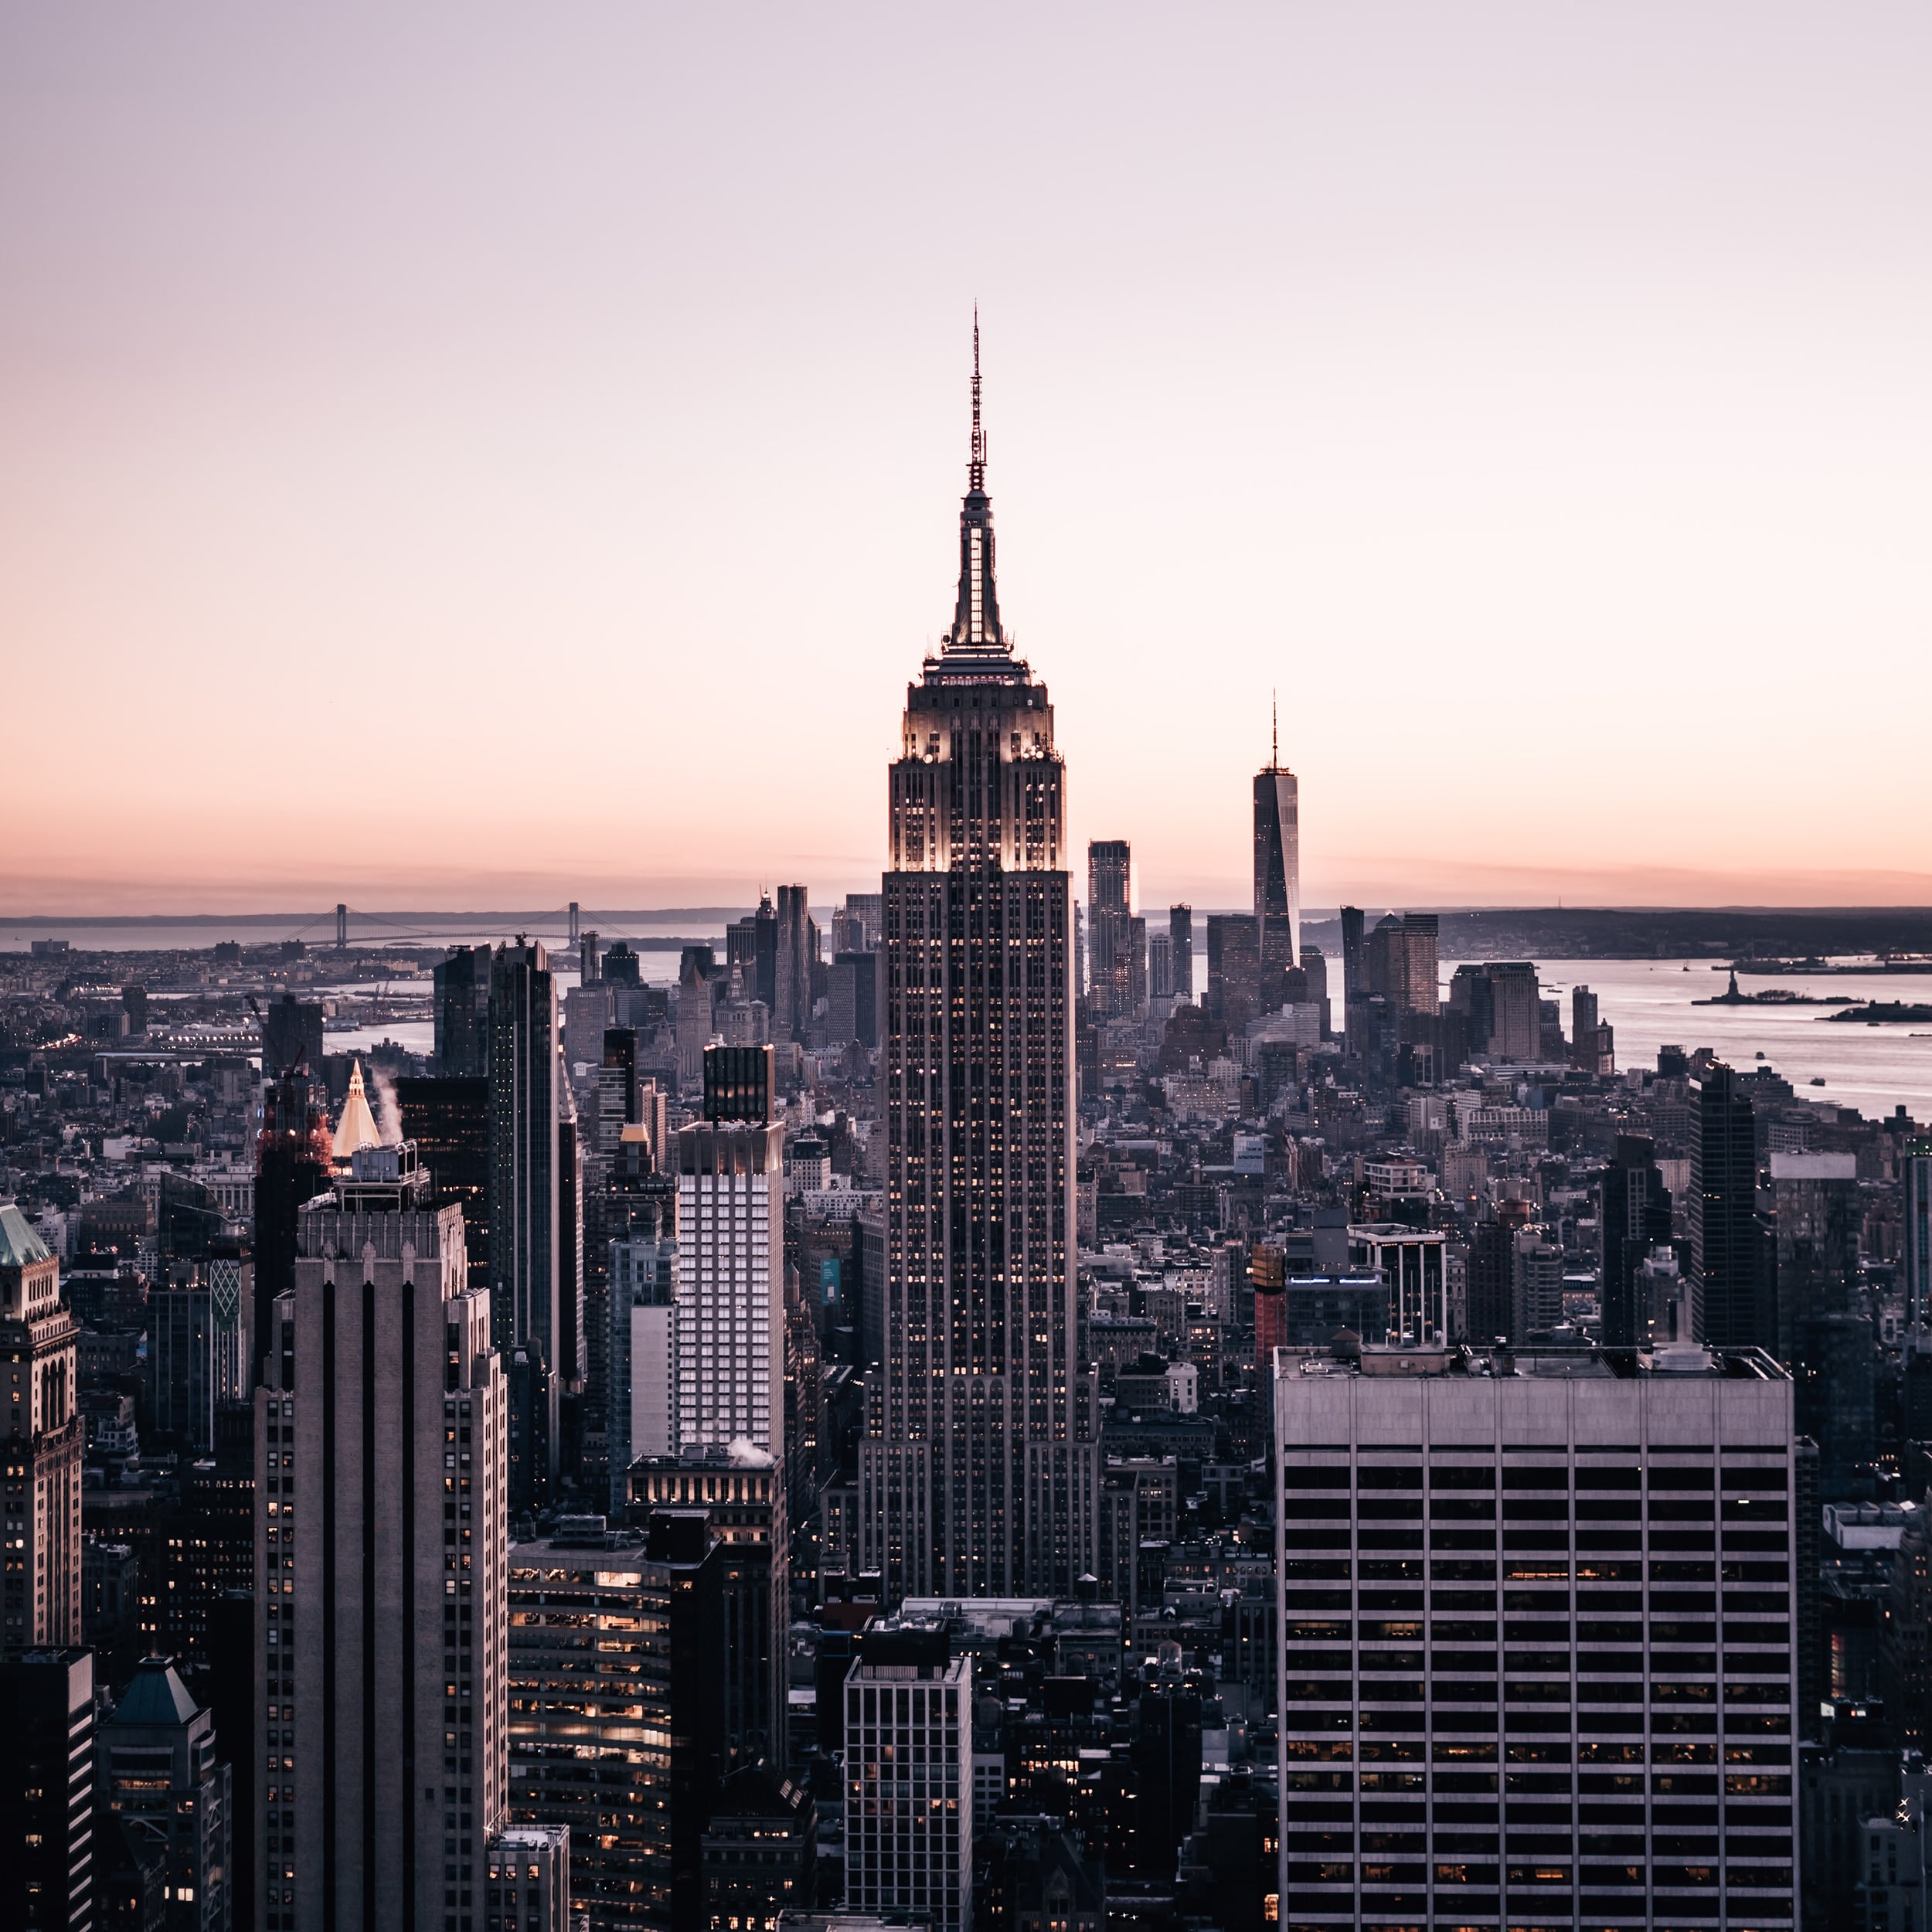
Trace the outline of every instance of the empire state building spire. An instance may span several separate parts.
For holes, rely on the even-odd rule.
[[[982,426],[979,328],[975,305],[968,491],[961,504],[960,576],[955,617],[947,640],[946,654],[1007,655],[1009,646],[999,620],[995,587],[992,512],[985,487],[986,439]]]

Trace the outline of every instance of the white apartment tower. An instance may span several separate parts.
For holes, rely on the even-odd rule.
[[[469,1288],[461,1209],[431,1206],[430,1175],[409,1144],[362,1148],[333,1189],[301,1209],[294,1289],[276,1300],[265,1386],[257,1391],[257,1923],[265,1932],[329,1932],[356,1925],[385,1932],[485,1932],[486,1848],[504,1818],[506,1770],[506,1400],[486,1291]]]
[[[1739,1928],[1792,1924],[1798,1901],[1793,1386],[1761,1351],[1712,1354],[1690,1342],[1607,1356],[1578,1345],[1471,1358],[1444,1349],[1366,1348],[1355,1361],[1281,1349],[1275,1357],[1281,1808],[1280,1927],[1317,1932],[1394,1923],[1418,1927]]]
[[[946,1636],[940,1631],[874,1629],[861,1638],[861,1655],[845,1679],[846,1896],[851,1911],[929,1926],[934,1932],[971,1932],[972,1894],[973,1774],[971,1658],[947,1658]]]
[[[886,1597],[1068,1594],[1097,1560],[1098,1475],[1095,1386],[1078,1356],[1074,1266],[1073,917],[1066,832],[1065,774],[1048,695],[1015,654],[998,614],[980,411],[976,330],[970,486],[961,507],[958,596],[951,631],[907,693],[900,757],[889,769],[889,869],[883,876],[886,1269],[883,1370],[860,1451],[859,1562],[882,1571]]]
[[[677,1451],[747,1443],[769,1454],[782,1457],[784,1428],[784,1127],[776,1121],[717,1119],[688,1125],[675,1136],[677,1182],[675,1400],[672,1445]]]

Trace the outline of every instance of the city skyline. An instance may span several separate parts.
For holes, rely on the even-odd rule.
[[[1310,903],[1932,903],[1910,803],[1927,594],[1910,559],[1932,409],[1918,343],[1927,290],[1910,235],[1929,189],[1913,97],[1932,29],[1902,8],[1869,13],[1855,35],[1786,10],[1570,22],[1494,6],[1455,24],[1247,22],[1171,46],[1143,15],[1097,33],[992,14],[970,77],[919,22],[837,23],[822,36],[586,15],[551,41],[502,14],[466,15],[455,76],[432,17],[362,24],[293,49],[293,27],[202,7],[92,43],[57,15],[0,27],[1,226],[20,295],[0,329],[0,390],[12,428],[0,467],[0,626],[23,713],[67,716],[71,676],[168,708],[206,753],[155,781],[141,760],[97,756],[73,786],[63,733],[28,734],[0,782],[0,906],[19,911],[219,909],[292,902],[747,901],[774,876],[835,894],[869,880],[880,857],[867,773],[893,744],[889,685],[928,631],[971,302],[985,311],[989,428],[999,450],[1023,649],[1050,649],[1080,768],[1069,837],[1131,839],[1155,902],[1243,903],[1247,779],[1265,750],[1268,692],[1284,692],[1282,755],[1304,783],[1304,890]],[[604,691],[651,692],[645,793],[628,757],[575,757]],[[981,213],[963,257],[946,218],[956,158],[921,133],[934,117],[975,127]],[[731,711],[747,765],[728,796],[706,784],[703,719]],[[1373,760],[1350,740],[1365,674],[1389,693]],[[271,737],[298,746],[299,783],[262,788],[249,767]],[[393,838],[397,775],[408,770],[412,839]],[[478,789],[489,768],[573,781]]]

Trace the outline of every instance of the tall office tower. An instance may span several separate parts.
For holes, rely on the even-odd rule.
[[[436,1205],[457,1204],[462,1210],[471,1286],[488,1292],[491,1279],[490,1201],[493,1155],[490,1080],[480,1076],[401,1077],[394,1083],[403,1138],[416,1143],[419,1160],[431,1173]],[[265,1310],[257,1335],[267,1334],[266,1304],[258,1293],[257,1306]],[[258,1236],[257,1264],[258,1278],[261,1265]],[[286,1287],[293,1286],[292,1265]]]
[[[1602,1341],[1605,1347],[1638,1347],[1649,1344],[1651,1316],[1642,1267],[1654,1247],[1669,1243],[1672,1231],[1672,1202],[1655,1161],[1654,1142],[1647,1136],[1618,1134],[1602,1177],[1600,1206]]]
[[[1338,910],[1342,934],[1342,959],[1343,978],[1344,1026],[1350,1053],[1360,1052],[1362,1044],[1357,1036],[1357,1011],[1364,1005],[1369,995],[1364,913],[1361,908],[1344,906]]]
[[[580,985],[594,984],[600,980],[601,971],[601,951],[598,932],[593,930],[583,932],[579,940]]]
[[[758,1661],[756,1726],[775,1762],[784,1751],[784,1632],[789,1619],[789,1534],[783,1481],[785,1347],[783,1125],[773,1118],[772,1049],[713,1048],[706,1053],[706,1120],[682,1129],[675,1138],[677,1171],[675,1451],[681,1458],[716,1458],[767,1492],[769,1512],[754,1579],[747,1575],[731,1594],[735,1603],[750,1591],[759,1634],[749,1653]],[[646,1505],[686,1498],[646,1489]]]
[[[653,1205],[628,1233],[610,1243],[606,1430],[610,1515],[621,1519],[627,1511],[630,1464],[638,1458],[668,1456],[675,1451],[675,1294],[677,1247]]]
[[[1130,842],[1124,840],[1091,841],[1088,849],[1089,876],[1088,908],[1090,914],[1127,914],[1131,910],[1131,859]]]
[[[970,481],[960,518],[960,582],[952,631],[907,695],[900,756],[889,774],[890,870],[883,878],[888,994],[884,1105],[887,1124],[888,1300],[884,1374],[859,1453],[861,1566],[881,1570],[888,1596],[1067,1593],[1095,1561],[1098,1487],[1095,1383],[1079,1360],[1074,1272],[1072,908],[1066,847],[1064,777],[1048,694],[1011,651],[998,615],[976,365]]]
[[[311,1078],[319,1076],[323,1052],[323,1010],[321,1003],[299,1002],[292,992],[286,992],[260,1013],[263,1080],[272,1082],[298,1069]]]
[[[1775,1344],[1774,1309],[1760,1260],[1756,1208],[1757,1165],[1753,1109],[1731,1067],[1719,1061],[1689,1083],[1690,1189],[1687,1206],[1691,1253],[1692,1308],[1696,1338],[1713,1347],[1726,1349]]]
[[[1903,1213],[1902,1282],[1908,1328],[1932,1325],[1932,1138],[1913,1138],[1905,1141],[1900,1165]]]
[[[1862,1315],[1862,1304],[1856,1296],[1862,1213],[1855,1156],[1849,1152],[1802,1153],[1772,1151],[1767,1159],[1772,1212],[1767,1253],[1760,1247],[1760,1260],[1773,1276],[1766,1309],[1773,1325],[1764,1345],[1789,1367],[1800,1360],[1803,1325],[1813,1318]]]
[[[1299,964],[1301,901],[1298,855],[1298,784],[1294,774],[1278,761],[1278,713],[1269,763],[1253,780],[1253,912],[1260,954],[1290,968]],[[1271,929],[1282,931],[1283,939],[1270,949]]]
[[[1470,1250],[1466,1265],[1464,1330],[1472,1345],[1485,1346],[1508,1336],[1511,1327],[1515,1272],[1514,1245],[1521,1220],[1500,1214],[1496,1218],[1478,1222],[1471,1231]]]
[[[1169,930],[1172,995],[1178,1000],[1192,1001],[1194,993],[1192,906],[1182,903],[1170,906]]]
[[[781,1449],[784,1406],[784,1127],[770,1117],[769,1095],[751,1097],[737,1083],[721,1079],[707,1095],[707,1119],[682,1129],[675,1138],[678,1182],[678,1441],[681,1446],[726,1446],[742,1440],[770,1454]],[[706,1060],[744,1054],[770,1066],[770,1049],[711,1049]]]
[[[972,1898],[972,1675],[969,1657],[950,1658],[944,1630],[875,1628],[863,1633],[842,1691],[848,1794],[846,1896],[849,1909],[878,1917],[893,1917],[927,1925],[935,1932],[971,1932]]]
[[[145,1832],[165,1848],[168,1932],[223,1932],[249,1913],[232,1897],[232,1767],[219,1760],[213,1716],[196,1702],[167,1658],[151,1655],[141,1662],[128,1689],[97,1731],[99,1810]]]
[[[214,1448],[216,1410],[221,1404],[247,1399],[253,1387],[248,1324],[253,1298],[253,1264],[231,1260],[175,1265],[168,1281],[151,1291],[148,1308],[150,1413],[155,1433],[190,1456],[207,1456]]]
[[[1206,921],[1207,1009],[1209,1015],[1238,1032],[1260,1009],[1261,966],[1257,927],[1252,914],[1209,914]]]
[[[1360,1364],[1285,1358],[1275,1377],[1280,1719],[1280,1924],[1349,1932],[1364,1924],[1447,1927],[1790,1925],[1795,1914],[1796,1565],[1792,1385],[1756,1350],[1713,1358],[1689,1344],[1650,1371],[1634,1355],[1500,1354],[1479,1375],[1366,1350]]]
[[[1518,1344],[1526,1344],[1559,1328],[1563,1320],[1563,1251],[1560,1246],[1549,1240],[1544,1230],[1536,1227],[1518,1233],[1514,1244],[1510,1335]]]
[[[882,956],[874,951],[843,951],[835,954],[828,974],[828,1041],[838,1047],[855,1041],[869,1048],[878,1046],[879,984]]]
[[[721,1760],[725,1770],[761,1760],[782,1767],[787,1753],[787,1638],[789,1607],[789,1530],[784,1461],[742,1444],[732,1447],[683,1445],[666,1457],[635,1459],[629,1472],[630,1518],[646,1522],[663,1511],[702,1510],[721,1547],[719,1615],[724,1644],[720,1720]]]
[[[0,1525],[4,1525],[5,1560],[0,1584],[0,1657],[74,1645],[81,1640],[81,1489],[84,1424],[77,1405],[77,1324],[60,1294],[59,1264],[13,1203],[0,1204],[0,1398],[7,1402],[6,1434],[0,1439]]]
[[[688,1093],[701,1083],[704,1051],[713,1036],[717,991],[713,949],[709,946],[689,946],[682,951],[677,995],[676,1032],[678,1083],[680,1091]]]
[[[1073,907],[1074,991],[1077,998],[1083,1003],[1088,993],[1088,939],[1086,910],[1083,904],[1076,900]]]
[[[332,1157],[326,1121],[308,1075],[287,1071],[265,1087],[264,1121],[257,1137],[253,1229],[253,1303],[250,1318],[250,1345],[257,1359],[267,1335],[274,1300],[293,1287],[299,1208],[328,1187]]]
[[[777,888],[774,1003],[771,1008],[774,1030],[781,1039],[801,1039],[813,1011],[812,971],[818,960],[817,928],[809,916],[808,889],[801,884]]]
[[[452,947],[447,957],[434,967],[434,1072],[440,1077],[485,1077],[492,1072],[490,1021],[493,961],[489,947]]]
[[[95,1653],[77,1646],[49,1646],[0,1655],[0,1926],[51,1932],[94,1932],[99,1872],[95,1825]]]
[[[573,1383],[580,1390],[585,1370],[584,1315],[583,1294],[583,1180],[578,1116],[568,1081],[559,1080],[557,1220],[559,1263],[558,1318],[556,1366],[566,1387]]]
[[[543,1445],[516,1460],[516,1508],[527,1506],[554,1479],[560,1435],[556,1403],[560,1327],[559,1088],[563,1079],[557,1047],[557,1001],[547,954],[541,943],[519,941],[498,947],[490,967],[489,1022],[492,1150],[490,1222],[492,1334],[508,1364],[514,1351],[525,1354],[511,1426],[519,1443]],[[523,1414],[525,1389],[543,1413]]]
[[[1148,992],[1150,1000],[1169,1001],[1173,998],[1173,980],[1172,938],[1168,934],[1158,932],[1149,935],[1147,941]]]
[[[1541,1002],[1537,970],[1533,961],[1486,962],[1482,968],[1491,990],[1492,1026],[1489,1050],[1493,1056],[1509,1062],[1530,1062],[1542,1058]]]
[[[1583,1070],[1595,1072],[1594,1046],[1599,1024],[1597,997],[1587,985],[1573,986],[1571,998],[1572,1063]]]
[[[862,943],[865,950],[876,950],[882,941],[882,896],[876,893],[847,894],[846,906],[849,916],[859,922],[864,934]]]
[[[505,1376],[491,1338],[490,1298],[469,1287],[461,1209],[432,1205],[430,1177],[408,1142],[360,1150],[349,1175],[303,1209],[295,1288],[278,1301],[265,1384],[256,1391],[257,1765],[258,1925],[264,1932],[325,1932],[359,1924],[386,1932],[482,1923],[485,1845],[504,1817],[507,1410]]]
[[[628,941],[621,940],[614,943],[605,954],[601,964],[601,981],[611,985],[636,989],[642,985],[640,956]]]
[[[1382,995],[1397,1012],[1434,1017],[1440,1009],[1437,947],[1439,921],[1437,914],[1412,913],[1385,916],[1369,934],[1366,951],[1366,995]],[[1347,944],[1347,914],[1351,909],[1345,909],[1345,949]]]
[[[710,1797],[721,1773],[722,1685],[725,1667],[722,1550],[699,1511],[651,1521],[646,1532],[606,1531],[598,1519],[562,1519],[553,1536],[512,1546],[509,1556],[509,1807],[515,1821],[569,1828],[572,1896],[594,1931],[701,1926],[694,1910],[702,1893],[699,1849]],[[624,1634],[586,1643],[589,1628]]]

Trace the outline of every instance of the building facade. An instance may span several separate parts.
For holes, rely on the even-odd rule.
[[[961,512],[958,597],[951,632],[907,693],[900,756],[889,773],[889,868],[882,881],[886,981],[887,1301],[883,1372],[859,1455],[861,1563],[882,1573],[888,1596],[1070,1592],[1094,1561],[1098,1484],[1095,1391],[1079,1359],[1074,1272],[1072,900],[1066,835],[1065,774],[1047,692],[1012,651],[998,611],[976,366],[969,488]]]
[[[8,1401],[6,1434],[0,1438],[0,1657],[73,1646],[81,1639],[81,1488],[85,1424],[78,1405],[76,1322],[60,1294],[60,1264],[12,1203],[0,1204],[0,1393]]]
[[[1775,1318],[1757,1220],[1757,1165],[1754,1110],[1730,1066],[1717,1062],[1690,1083],[1690,1189],[1686,1205],[1690,1243],[1692,1319],[1698,1338],[1716,1348],[1775,1345]]]
[[[1301,901],[1298,846],[1298,782],[1294,774],[1279,762],[1277,730],[1268,764],[1253,780],[1253,910],[1259,951],[1263,958],[1277,957],[1289,968],[1299,964]],[[1276,930],[1284,936],[1271,947],[1270,939]]]
[[[1796,1911],[1795,1509],[1791,1383],[1760,1352],[1715,1357],[1689,1343],[1658,1355],[1499,1352],[1452,1374],[1447,1352],[1366,1351],[1359,1366],[1284,1354],[1276,1369],[1281,1808],[1280,1925],[1328,1932],[1390,1922],[1420,1927],[1790,1925]]]
[[[431,1206],[431,1179],[409,1143],[360,1150],[349,1175],[302,1210],[295,1289],[277,1301],[265,1385],[256,1390],[257,1924],[263,1932],[332,1932],[341,1925],[483,1932],[485,1848],[504,1815],[507,1411],[505,1375],[491,1340],[489,1298],[469,1287],[461,1209]]]
[[[543,1411],[512,1418],[520,1446],[537,1444],[534,1464],[520,1457],[515,1481],[526,1502],[540,1493],[553,1475],[557,1440],[556,1377],[563,1324],[561,1308],[560,1086],[563,1074],[557,1048],[557,1002],[547,953],[540,943],[500,946],[491,959],[488,1007],[491,1155],[489,1227],[492,1335],[499,1349],[531,1351],[539,1371],[520,1379]]]
[[[679,1888],[696,1898],[703,1815],[719,1773],[720,1688],[724,1663],[719,1546],[700,1518],[668,1533],[607,1532],[596,1518],[577,1525],[565,1520],[556,1536],[512,1546],[508,1560],[509,1838],[532,1825],[568,1831],[572,1900],[595,1932],[675,1924]]]
[[[971,1932],[972,1901],[972,1677],[970,1657],[947,1658],[944,1632],[867,1632],[844,1685],[847,1903],[857,1912],[927,1926],[934,1932]]]

